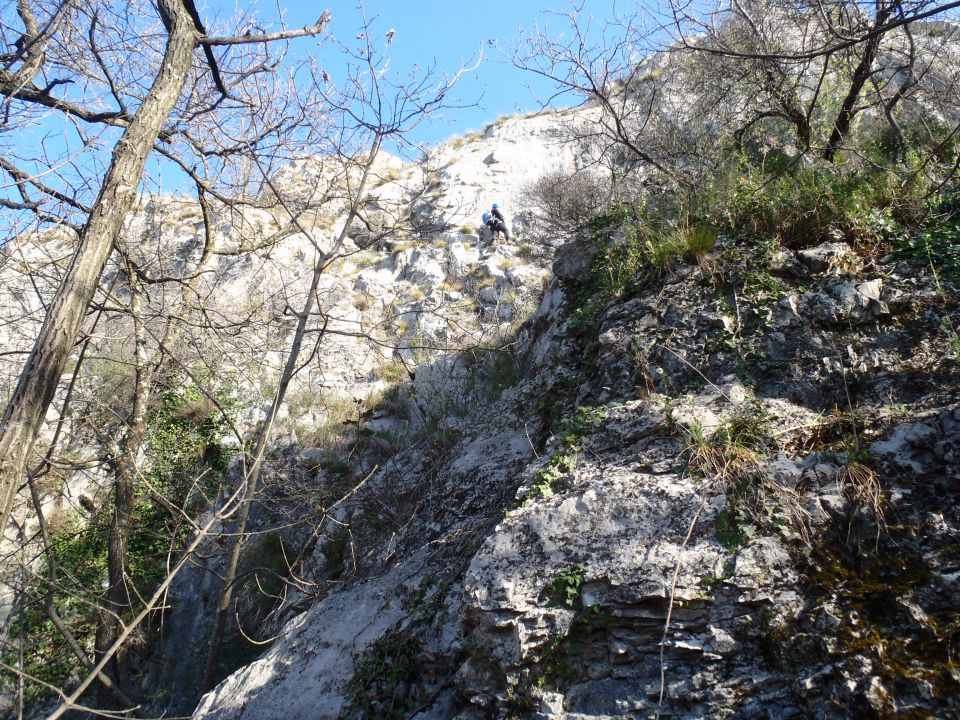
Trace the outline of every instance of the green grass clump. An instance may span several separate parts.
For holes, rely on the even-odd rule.
[[[682,239],[679,234],[671,230],[659,231],[655,228],[643,234],[648,236],[643,242],[641,257],[645,265],[657,274],[663,274],[674,268],[682,259],[684,250]]]
[[[851,241],[876,240],[894,221],[916,223],[922,210],[922,185],[917,181],[903,178],[903,170],[894,167],[869,165],[843,168],[824,162],[796,162],[774,172],[755,166],[741,157],[708,180],[687,202],[691,208],[740,234],[778,240],[787,247],[800,248],[812,246],[829,239],[841,238]]]
[[[632,296],[649,282],[669,272],[684,262],[701,263],[712,250],[718,236],[718,226],[706,221],[664,220],[647,209],[626,205],[621,205],[591,221],[585,227],[600,248],[590,267],[586,279],[571,290],[567,313],[573,320],[571,328],[574,332],[595,327],[598,314],[610,302]]]
[[[398,383],[409,379],[409,373],[404,363],[398,360],[391,360],[378,368],[376,372],[378,379],[391,384]]]

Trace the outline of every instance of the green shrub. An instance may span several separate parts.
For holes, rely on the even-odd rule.
[[[569,320],[568,330],[574,335],[593,332],[596,328],[596,317],[609,302],[639,287],[643,281],[638,275],[644,256],[641,236],[636,222],[638,210],[628,205],[620,205],[608,212],[593,218],[584,226],[584,230],[599,247],[584,280],[569,288],[565,312]]]
[[[586,567],[582,564],[574,564],[563,569],[547,583],[544,590],[548,598],[548,605],[554,607],[565,607],[579,611],[583,606],[581,597],[583,581],[586,575]]]
[[[586,281],[570,289],[570,301],[567,312],[574,320],[572,329],[576,331],[595,325],[596,315],[611,301],[632,295],[653,278],[668,272],[682,262],[702,262],[704,256],[712,250],[718,235],[718,228],[714,224],[704,221],[695,222],[666,220],[656,213],[665,211],[662,206],[654,210],[649,207],[641,209],[626,205],[620,205],[609,212],[593,219],[585,227],[600,248],[591,265]]]
[[[960,284],[960,217],[943,222],[938,222],[925,227],[903,232],[895,240],[895,256],[919,266],[928,268],[942,280],[955,284]]]
[[[107,526],[103,520],[85,528],[77,521],[64,528],[50,539],[58,562],[59,591],[53,595],[53,604],[59,615],[81,641],[91,643],[97,627],[97,613],[91,604],[105,601],[101,582],[106,576]],[[22,630],[25,639],[24,672],[56,687],[65,687],[78,680],[79,663],[44,610],[44,597],[43,593],[23,598],[23,612],[13,612],[9,638],[17,638]],[[52,691],[28,680],[24,688],[24,702],[29,708],[50,697]],[[16,645],[11,643],[4,646],[3,661],[13,667],[18,662]],[[41,577],[49,578],[49,568],[45,563],[40,572]]]
[[[741,191],[731,198],[735,225],[768,237],[778,237],[786,246],[795,247],[817,244],[832,230],[838,230],[837,222],[843,214],[842,203],[849,201],[851,194],[829,170],[821,172],[812,169],[802,168],[793,174],[776,177],[768,180],[762,177],[745,176]]]
[[[908,165],[920,155],[930,161],[949,165],[955,161],[957,142],[953,128],[934,117],[927,116],[922,120],[908,120],[901,123],[902,137],[887,122],[871,137],[864,140],[864,150],[878,163],[884,165],[893,165],[899,163]]]
[[[197,490],[197,478],[205,478],[201,490],[212,492],[224,473],[234,452],[219,443],[227,424],[214,404],[192,383],[169,388],[159,398],[148,419],[147,456],[140,466],[144,483],[138,486],[127,549],[129,582],[135,593],[133,604],[137,606],[136,597],[149,597],[165,576],[170,552],[180,546],[193,528],[168,507],[192,507],[192,497],[203,497]],[[57,585],[52,597],[54,608],[83,647],[91,647],[98,621],[95,605],[104,603],[105,591],[101,586],[106,577],[111,512],[100,512],[86,524],[74,519],[58,528],[51,527],[51,543],[58,570]],[[26,645],[26,672],[53,687],[66,687],[74,680],[80,664],[44,611],[45,592],[25,597],[22,627]],[[52,694],[50,689],[28,680],[24,693],[30,704],[41,702]],[[228,410],[234,406],[230,391],[217,392],[217,401]],[[15,651],[4,649],[3,662],[16,665]],[[50,565],[45,562],[38,570],[40,577],[49,577]],[[13,637],[21,631],[19,614],[14,619]]]
[[[617,256],[619,266],[616,272],[616,277],[647,271],[660,275],[668,272],[683,261],[700,262],[713,249],[719,230],[713,225],[703,221],[693,223],[672,221],[664,222],[658,219],[640,219],[626,233],[626,246]]]
[[[414,711],[422,702],[424,696],[422,658],[423,650],[416,638],[398,631],[391,631],[370,645],[365,651],[354,658],[354,676],[347,690],[347,703],[339,715],[340,720],[348,720],[364,718],[379,718],[383,720],[398,720],[416,715]]]
[[[797,162],[776,174],[757,167],[741,157],[718,172],[681,203],[688,212],[737,231],[771,239],[776,238],[788,247],[797,248],[818,244],[828,238],[838,236],[850,240],[873,240],[885,233],[893,220],[912,224],[918,220],[922,211],[922,184],[901,167],[887,166],[840,167],[831,164]]]
[[[530,502],[535,497],[550,497],[553,493],[553,483],[575,470],[578,456],[584,440],[588,438],[607,417],[607,407],[580,406],[573,415],[559,420],[556,428],[555,437],[557,441],[555,450],[549,461],[540,470],[526,502]]]

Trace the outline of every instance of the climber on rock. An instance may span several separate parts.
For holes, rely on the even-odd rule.
[[[505,224],[506,220],[502,212],[499,208],[498,202],[493,202],[491,210],[491,214],[496,218]]]
[[[498,233],[502,233],[505,239],[509,242],[510,238],[509,231],[505,222],[500,218],[492,216],[490,212],[485,212],[482,217],[484,224],[491,230],[491,244],[495,244]]]

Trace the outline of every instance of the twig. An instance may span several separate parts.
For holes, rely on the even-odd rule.
[[[238,610],[235,605],[235,625],[243,638],[253,645],[260,646],[268,645],[274,642],[279,636],[278,634],[266,640],[258,641],[250,637],[243,629]]]
[[[831,339],[831,343],[841,368],[841,378],[847,403],[854,442],[855,451],[859,454],[860,450],[860,444],[856,421],[856,416],[846,377],[846,368],[835,342]]]
[[[539,459],[539,454],[538,454],[530,437],[527,424],[525,422],[524,429],[525,435],[528,442],[534,455],[535,459]]]
[[[663,707],[666,683],[665,650],[671,622],[676,590],[682,563],[682,553],[689,542],[705,506],[706,500],[706,485],[701,496],[700,504],[691,522],[683,542],[679,548],[671,586],[667,611],[660,647],[659,661],[660,665],[660,687],[656,720],[660,718]]]
[[[732,400],[723,390],[707,377],[697,368],[666,344],[663,344],[662,347],[673,354],[678,359],[699,375],[725,399],[732,404],[736,404]]]
[[[124,644],[130,635],[165,596],[167,589],[181,570],[186,566],[193,554],[209,534],[210,530],[230,515],[238,506],[237,501],[242,495],[244,487],[242,483],[225,503],[221,510],[214,513],[185,550],[183,555],[157,589],[144,607],[117,637],[113,643],[104,653],[92,670],[71,694],[65,697],[61,705],[48,716],[47,720],[57,720],[72,709],[80,707],[76,702],[99,675],[102,670]]]
[[[0,661],[0,668],[15,673],[23,678],[42,686],[51,691],[57,694],[62,698],[67,698],[62,689],[41,679],[34,676]],[[74,703],[70,705],[76,709],[98,716],[110,718],[127,718],[131,712],[135,711],[138,707],[133,707],[123,710],[111,711],[99,710]]]

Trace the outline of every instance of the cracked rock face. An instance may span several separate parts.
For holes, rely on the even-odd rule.
[[[386,627],[367,614],[357,623],[352,607],[321,599],[324,625],[348,624],[367,644],[353,665],[284,645],[289,672],[274,672],[277,697],[291,694],[305,672],[332,678],[316,695],[353,717],[363,717],[348,690],[362,685],[381,704],[398,693],[416,699],[419,720],[506,718],[523,713],[535,718],[624,719],[657,714],[678,718],[803,718],[912,712],[951,716],[958,678],[949,665],[950,644],[936,639],[955,621],[960,585],[957,455],[960,399],[908,373],[943,371],[928,347],[937,337],[901,330],[902,319],[936,328],[917,300],[929,290],[923,281],[882,268],[851,275],[813,269],[787,273],[785,293],[752,331],[762,337],[745,349],[765,348],[774,370],[743,378],[734,355],[710,350],[713,338],[745,331],[736,315],[715,308],[696,270],[681,268],[638,296],[610,304],[596,320],[592,366],[581,366],[582,351],[564,330],[564,288],[581,280],[587,266],[571,261],[562,281],[550,285],[524,336],[528,374],[496,402],[460,424],[460,440],[439,454],[415,448],[394,458],[371,482],[370,492],[410,509],[403,525],[373,532],[346,510],[339,520],[354,523],[359,546],[370,548],[365,581],[347,585],[373,598],[410,597],[411,580],[399,591],[393,573],[421,557],[420,579],[443,600],[384,609]],[[764,453],[748,479],[710,480],[687,467],[693,451],[746,417],[763,425],[776,449]],[[395,688],[369,678],[363,656],[396,637],[414,644],[417,672]],[[204,701],[196,717],[212,718],[278,658],[270,651],[267,664],[240,671]],[[828,415],[845,394],[873,409],[878,421]],[[574,429],[550,419],[552,404],[563,404],[568,421],[582,405],[597,412]],[[871,476],[850,448],[850,422],[871,458]],[[873,476],[882,478],[882,503],[865,506]],[[895,412],[889,407],[892,390],[916,405]],[[660,369],[641,391],[636,380],[651,366]],[[747,485],[759,489],[759,505],[747,505]],[[444,376],[470,371],[453,361]],[[258,712],[272,712],[253,695]]]
[[[533,693],[545,680],[559,691],[541,703],[540,717],[626,717],[655,707],[660,694],[661,646],[672,712],[685,717],[712,716],[763,687],[771,702],[788,709],[796,707],[786,681],[763,679],[771,671],[758,655],[765,618],[789,615],[799,607],[795,585],[797,577],[789,554],[775,537],[751,544],[732,561],[713,533],[714,521],[724,506],[723,494],[668,469],[656,475],[636,469],[634,461],[654,444],[642,435],[658,421],[640,403],[621,407],[585,447],[585,461],[571,474],[570,489],[515,511],[495,529],[471,563],[464,580],[466,622],[477,653],[461,670],[460,681],[467,698],[491,712],[511,706],[512,694]],[[577,600],[566,604],[570,567],[583,567]],[[502,677],[504,692],[491,694],[489,677]],[[672,617],[671,628],[662,644],[668,609]],[[642,439],[623,444],[625,436]]]
[[[586,281],[597,247],[583,238],[535,258],[512,242],[492,246],[475,230],[481,212],[500,200],[514,230],[524,230],[525,213],[509,206],[526,182],[579,160],[563,133],[575,112],[506,119],[473,138],[444,144],[433,155],[434,196],[414,216],[443,215],[447,226],[422,243],[381,237],[391,204],[407,204],[427,172],[385,157],[369,212],[370,228],[351,229],[350,256],[321,284],[322,304],[343,330],[387,326],[394,340],[412,340],[392,355],[344,333],[323,346],[316,376],[305,370],[302,390],[358,394],[385,387],[376,372],[398,357],[418,403],[438,410],[444,425],[375,465],[350,457],[370,477],[319,526],[296,569],[307,581],[277,612],[277,639],[258,657],[205,695],[192,716],[203,719],[384,718],[396,706],[417,720],[529,717],[592,720],[661,716],[676,718],[952,717],[958,714],[957,609],[960,605],[960,411],[955,360],[939,325],[947,312],[960,327],[957,309],[926,277],[875,259],[865,263],[846,242],[774,252],[768,268],[779,292],[759,300],[722,298],[703,268],[684,265],[600,309],[578,340],[567,322],[567,293]],[[255,300],[264,316],[284,314],[274,295],[283,277],[294,300],[304,292],[309,242],[294,234],[267,256],[225,259],[204,291],[224,307]],[[413,339],[427,338],[448,348],[467,338],[489,339],[540,302],[516,340],[518,377],[485,397],[481,364],[466,355],[415,353]],[[757,418],[769,446],[746,478],[705,477],[690,462],[695,451],[718,446],[732,458],[735,450],[716,439],[745,417]],[[21,350],[41,307],[15,262],[0,268],[23,323],[3,325],[0,347]],[[291,329],[281,323],[251,351],[254,374],[243,387],[252,394]],[[302,472],[313,487],[329,483],[322,448],[305,448],[275,472]],[[401,435],[425,426],[419,406],[405,416],[381,408],[363,429]],[[321,162],[305,162],[287,169],[276,182],[306,193],[324,171]],[[71,239],[50,237],[24,250],[21,262],[51,262],[66,254]],[[178,208],[166,240],[195,249],[197,234],[191,208]],[[253,209],[223,224],[224,235],[244,226],[266,235],[277,229],[277,217]],[[211,572],[185,579],[186,614],[213,598]],[[195,656],[204,643],[199,620],[181,625]],[[567,423],[582,409],[597,411],[596,419],[573,432]],[[377,674],[370,661],[385,658],[406,670]],[[343,218],[331,217],[323,238],[327,243]],[[154,206],[131,221],[142,231]],[[784,507],[804,519],[802,529],[791,525]]]

